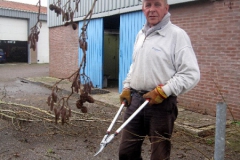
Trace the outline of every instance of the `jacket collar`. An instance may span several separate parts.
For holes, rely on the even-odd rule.
[[[169,12],[163,17],[162,21],[161,21],[156,25],[150,28],[147,22],[142,29],[143,33],[145,33],[145,36],[147,36],[156,31],[160,34],[160,35],[165,36],[165,33],[162,33],[161,30],[163,28],[170,22],[170,18],[171,14]]]

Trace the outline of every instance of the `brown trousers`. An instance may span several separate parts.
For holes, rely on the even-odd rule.
[[[166,160],[170,159],[171,144],[170,139],[173,131],[174,121],[176,120],[178,113],[177,104],[176,106],[177,101],[177,97],[170,96],[160,104],[149,106],[148,105],[134,117],[124,129],[121,134],[121,139],[119,151],[119,160],[142,160],[141,153],[141,147],[144,139],[147,134],[151,143],[151,160]],[[132,93],[132,98],[131,105],[127,108],[124,116],[124,120],[131,116],[132,113],[145,101],[140,94],[136,93]]]

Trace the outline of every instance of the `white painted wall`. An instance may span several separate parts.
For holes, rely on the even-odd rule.
[[[37,45],[37,59],[38,63],[49,63],[49,29],[47,25],[47,22],[42,22],[42,26],[40,30],[39,39]]]

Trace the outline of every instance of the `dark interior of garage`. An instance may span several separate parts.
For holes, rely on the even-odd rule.
[[[116,15],[112,16],[106,17],[104,19],[104,62],[103,66],[104,68],[104,72],[103,87],[106,88],[118,88],[119,67],[119,35],[120,19],[120,15]]]
[[[26,41],[20,41],[4,40],[0,40],[0,47],[6,54],[6,62],[9,63],[16,62],[20,62],[27,63],[28,61],[28,42]]]

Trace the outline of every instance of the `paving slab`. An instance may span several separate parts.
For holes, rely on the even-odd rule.
[[[194,112],[188,110],[182,109],[184,108],[179,108],[179,114],[177,119],[175,123],[177,128],[188,132],[198,136],[207,136],[214,133],[215,128],[215,117],[209,115],[205,115]]]

